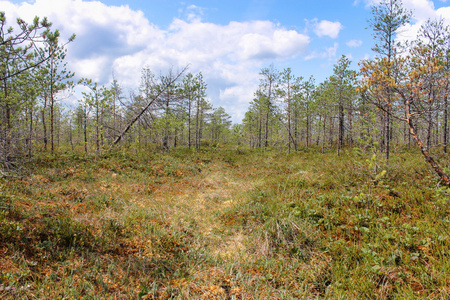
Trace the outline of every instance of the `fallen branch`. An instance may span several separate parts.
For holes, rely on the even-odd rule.
[[[179,79],[180,76],[187,70],[188,66],[186,66],[177,76],[165,85],[155,97],[151,99],[151,101],[146,105],[147,106],[140,111],[129,123],[126,127],[119,135],[115,140],[112,145],[111,144],[110,151],[117,143],[121,142],[120,141],[126,133],[130,130],[134,123],[138,121],[141,117],[156,100],[164,93],[166,89]]]

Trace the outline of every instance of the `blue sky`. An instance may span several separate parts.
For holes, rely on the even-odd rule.
[[[333,66],[341,55],[346,55],[354,62],[353,67],[357,68],[357,61],[373,56],[371,49],[373,42],[367,19],[371,17],[370,6],[379,0],[226,0],[184,0],[180,1],[158,0],[141,1],[109,0],[96,1],[76,0],[54,0],[0,1],[0,10],[5,11],[7,19],[11,22],[18,16],[30,21],[34,16],[47,16],[66,39],[74,32],[78,37],[68,48],[69,68],[75,72],[77,77],[87,77],[106,85],[110,84],[113,72],[126,91],[137,91],[142,67],[149,66],[155,74],[167,72],[171,67],[178,68],[190,64],[189,71],[193,73],[202,72],[208,87],[208,97],[215,107],[222,106],[233,118],[233,122],[240,122],[258,85],[258,73],[261,68],[272,64],[279,70],[290,66],[296,75],[305,77],[314,76],[317,83],[331,75]],[[415,17],[410,25],[402,31],[405,36],[414,37],[417,30],[428,18],[450,17],[450,0],[403,0],[405,7],[414,11]]]

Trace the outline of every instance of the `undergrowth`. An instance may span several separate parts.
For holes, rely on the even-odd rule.
[[[69,153],[50,156],[43,154],[27,166],[32,175],[22,178],[0,179],[0,298],[57,299],[307,299],[447,299],[450,295],[450,218],[449,191],[442,186],[417,152],[408,150],[395,153],[387,166],[371,154],[348,149],[340,154],[303,151],[287,155],[278,151],[235,150],[224,147],[198,150],[176,149],[167,155],[119,150],[104,155],[90,156]]]

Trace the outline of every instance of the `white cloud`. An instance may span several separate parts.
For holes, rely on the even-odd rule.
[[[309,42],[309,37],[303,35],[291,30],[291,31],[269,28],[269,31],[261,30],[252,31],[243,35],[239,39],[238,46],[240,49],[239,53],[240,59],[268,59],[289,58],[303,53],[307,50]]]
[[[267,21],[237,22],[232,22],[227,25],[218,25],[210,23],[190,23],[179,19],[175,19],[170,27],[170,31],[167,41],[168,45],[172,48],[178,50],[193,59],[203,61],[209,61],[219,57],[228,59],[234,61],[244,61],[250,59],[285,59],[297,55],[303,54],[307,49],[309,42],[309,37],[294,31],[277,27],[274,23]],[[189,54],[191,51],[196,53]]]
[[[435,8],[432,0],[403,0],[402,2],[404,7],[407,9],[411,10],[415,16],[419,19],[421,19],[431,17],[434,13]],[[382,0],[363,0],[367,7],[369,7],[374,5],[378,5]]]
[[[441,7],[443,8],[439,8],[436,12],[437,18],[441,18],[445,19],[447,25],[448,23],[448,26],[450,22],[449,18],[450,14],[450,7]]]
[[[232,86],[221,90],[219,96],[221,104],[224,107],[228,114],[232,115],[239,119],[243,119],[245,115],[245,112],[248,108],[248,102],[254,98],[254,93],[257,89],[257,85],[253,83],[248,85]]]
[[[404,8],[405,8],[413,13],[413,18],[414,22],[423,22],[429,19],[436,19],[439,10],[435,10],[434,2],[431,0],[404,0],[402,1]],[[364,1],[368,7],[379,4],[382,0],[364,0]],[[448,0],[439,0],[445,2]]]
[[[360,40],[351,40],[349,41],[345,44],[349,47],[354,48],[359,47],[364,43]]]
[[[415,40],[422,25],[424,25],[428,19],[437,20],[443,17],[445,25],[450,25],[450,19],[447,17],[450,16],[450,7],[444,7],[436,9],[433,1],[429,0],[403,0],[403,4],[404,8],[405,8],[413,13],[413,16],[410,24],[407,24],[398,29],[398,40],[402,42]],[[367,6],[377,5],[382,0],[364,0]],[[442,2],[446,2],[448,0],[442,1]]]
[[[436,10],[432,1],[428,0],[404,0],[404,6],[413,12],[413,18],[412,22],[401,27],[398,32],[398,40],[402,42],[415,40],[420,30],[421,26],[425,24],[427,20],[437,20],[443,17],[445,25],[450,25],[450,19],[447,18],[450,14],[450,7],[443,7]]]
[[[6,18],[10,21],[19,16],[30,22],[36,16],[47,16],[54,29],[59,29],[64,40],[74,33],[77,35],[75,41],[67,46],[69,66],[75,72],[78,77],[90,77],[103,83],[107,82],[111,74],[111,67],[116,59],[123,56],[131,55],[145,49],[149,52],[155,51],[157,46],[165,39],[165,33],[161,30],[150,24],[141,11],[133,11],[127,6],[107,6],[97,1],[86,2],[81,0],[37,0],[32,4],[24,3],[7,7],[2,2],[0,5],[6,13]]]
[[[413,18],[418,21],[420,22],[436,16],[435,9],[433,1],[429,0],[404,0],[404,4],[405,8],[411,10],[413,14]]]
[[[319,22],[316,18],[312,20],[313,29],[314,33],[320,37],[327,36],[331,38],[336,39],[343,28],[343,26],[340,22],[336,21],[337,22],[332,22],[327,20],[323,20]]]
[[[367,8],[373,5],[375,5],[381,2],[381,0],[364,0],[362,1],[366,4],[365,5]],[[355,0],[355,3],[353,4],[357,4],[361,1],[359,0]]]
[[[337,54],[337,52],[339,45],[338,43],[333,43],[335,44],[331,47],[326,48],[325,50],[321,52],[313,51],[312,53],[305,57],[305,60],[310,60],[319,58],[323,59],[327,59],[330,61],[334,60]]]
[[[331,59],[335,57],[336,57],[338,47],[338,43],[334,43],[333,47],[331,47],[327,48],[327,52],[326,50],[327,56],[330,60]]]
[[[196,6],[197,5],[189,5],[187,8],[187,20],[191,22],[200,22],[202,17],[204,14],[204,8]]]
[[[65,40],[74,32],[78,37],[68,47],[68,64],[70,69],[75,72],[77,77],[88,77],[106,85],[111,79],[113,71],[118,80],[126,87],[136,88],[139,84],[141,68],[148,65],[156,75],[171,68],[183,67],[190,63],[190,72],[196,73],[201,71],[208,85],[208,93],[213,93],[214,101],[223,101],[228,108],[232,108],[234,101],[238,101],[238,107],[246,106],[251,99],[255,86],[258,81],[258,71],[267,61],[281,61],[303,55],[307,52],[310,41],[308,36],[294,30],[289,30],[269,21],[231,22],[225,26],[201,21],[204,9],[195,5],[188,6],[184,13],[186,20],[174,19],[168,29],[162,29],[150,23],[141,11],[134,11],[128,6],[108,6],[98,1],[68,0],[36,0],[31,4],[25,3],[14,5],[7,1],[0,1],[1,10],[6,12],[7,21],[11,22],[19,16],[30,22],[35,15],[47,17],[61,33]],[[324,34],[335,35],[325,28]],[[223,103],[212,103],[217,107]]]

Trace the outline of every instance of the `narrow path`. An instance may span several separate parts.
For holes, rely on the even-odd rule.
[[[195,232],[198,244],[208,247],[211,254],[224,258],[230,257],[243,250],[245,237],[242,233],[233,231],[226,227],[221,219],[221,215],[227,210],[246,201],[246,192],[253,188],[254,183],[248,180],[244,181],[241,176],[237,176],[242,170],[213,163],[202,171],[201,175],[186,182],[180,183],[173,186],[171,192],[158,192],[148,205],[154,209],[161,210],[164,214],[167,222],[176,227],[187,228],[191,228]]]

